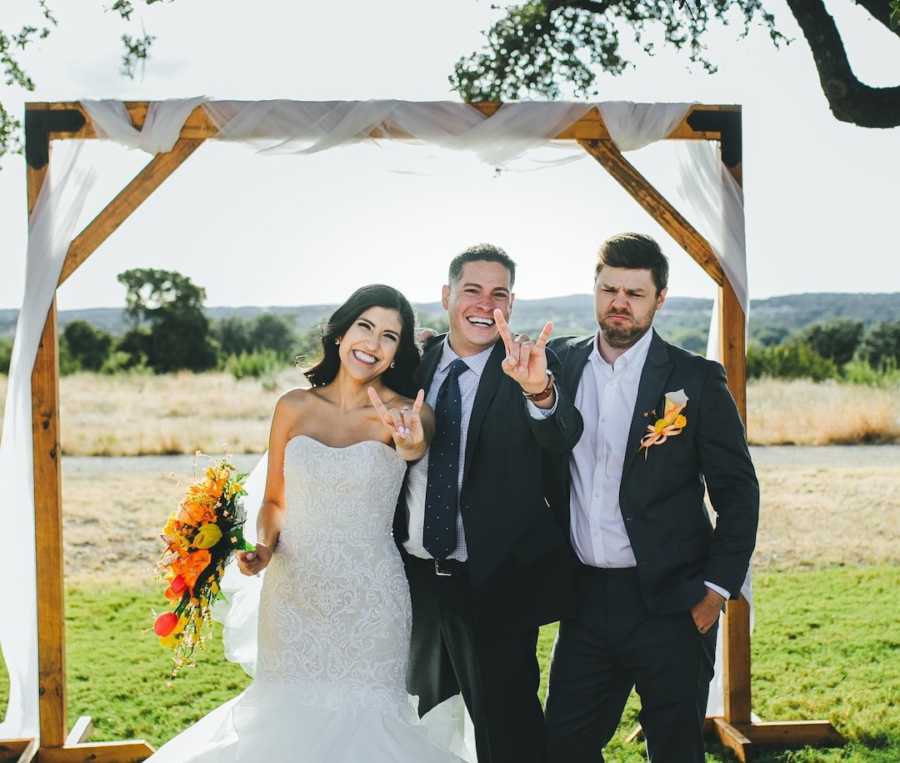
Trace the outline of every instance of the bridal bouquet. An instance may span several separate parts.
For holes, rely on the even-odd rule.
[[[167,585],[165,596],[175,607],[155,618],[154,631],[162,645],[174,651],[176,668],[190,662],[194,651],[212,624],[211,611],[213,603],[221,596],[220,583],[226,565],[236,550],[254,550],[243,538],[245,516],[240,499],[246,493],[243,485],[246,475],[236,473],[234,466],[223,459],[206,469],[204,479],[190,485],[177,512],[170,515],[161,534],[165,547],[158,564],[160,575]]]

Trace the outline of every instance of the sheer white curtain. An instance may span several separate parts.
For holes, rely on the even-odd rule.
[[[245,143],[264,153],[310,153],[364,140],[374,128],[409,134],[411,140],[473,153],[491,165],[505,165],[534,150],[550,144],[553,137],[585,115],[595,104],[565,103],[506,103],[490,119],[466,104],[443,102],[417,103],[395,101],[325,102],[266,101],[262,102],[210,101],[201,97],[152,103],[143,130],[133,128],[123,104],[115,101],[82,101],[101,134],[128,147],[155,153],[171,149],[187,116],[200,103],[219,130],[218,139]],[[0,639],[11,680],[10,705],[0,729],[0,738],[37,735],[36,595],[35,591],[30,376],[42,327],[90,180],[77,169],[77,152],[70,141],[55,149],[48,179],[31,219],[25,292],[15,340],[0,453],[0,483],[5,487],[0,502],[0,526],[13,528],[0,561],[1,579],[18,581],[4,590],[5,611],[20,614],[0,619]],[[695,225],[708,239],[739,294],[746,298],[746,260],[744,251],[742,201],[710,146],[691,146],[682,165],[682,186],[688,205],[698,204]],[[607,102],[597,104],[619,149],[633,150],[664,138],[688,111],[689,104],[646,104]],[[227,655],[252,673],[256,658],[255,639],[259,579],[239,576],[232,569],[225,580],[231,603],[219,610],[225,623]],[[252,538],[263,486],[266,462],[264,457],[249,479],[248,530]],[[721,690],[710,701],[710,707],[721,709]]]
[[[4,580],[2,602],[4,616],[0,618],[0,641],[10,680],[9,704],[5,718],[0,725],[0,738],[31,737],[37,734],[38,719],[37,698],[37,638],[31,392],[31,374],[46,316],[54,295],[60,271],[93,177],[79,166],[80,144],[70,141],[53,151],[46,179],[31,215],[26,266],[25,294],[18,320],[10,368],[0,451],[0,483],[4,486],[0,503],[0,524],[4,529],[4,549],[0,557],[0,579]]]

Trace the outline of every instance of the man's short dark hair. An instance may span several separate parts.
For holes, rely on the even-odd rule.
[[[482,243],[471,246],[455,257],[450,263],[448,277],[451,284],[457,283],[461,277],[464,265],[469,262],[478,261],[496,262],[502,265],[508,270],[510,277],[510,288],[514,286],[515,278],[516,264],[506,253],[502,248],[491,244]]]
[[[669,264],[658,243],[649,236],[637,233],[623,233],[611,237],[602,243],[598,253],[595,271],[595,279],[604,266],[632,269],[649,269],[658,293],[667,288],[668,282]]]

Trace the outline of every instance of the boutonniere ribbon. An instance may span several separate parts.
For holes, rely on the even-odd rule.
[[[664,415],[653,424],[647,426],[647,432],[641,440],[640,447],[646,460],[650,447],[660,445],[666,442],[668,438],[680,435],[687,424],[687,418],[682,413],[688,403],[688,399],[683,389],[665,394],[665,404]]]

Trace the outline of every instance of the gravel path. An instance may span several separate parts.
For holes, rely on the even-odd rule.
[[[857,445],[853,446],[756,446],[750,448],[754,462],[758,466],[838,467],[843,468],[900,466],[900,445]],[[119,471],[189,474],[193,471],[194,457],[189,455],[173,455],[175,456],[91,457],[63,457],[67,474],[105,473]],[[238,469],[249,472],[259,459],[258,455],[241,454],[230,457]]]

